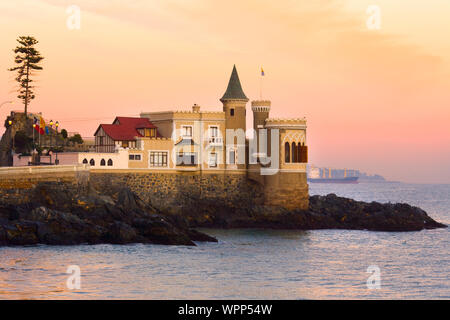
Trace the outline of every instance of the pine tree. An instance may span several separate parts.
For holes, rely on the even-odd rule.
[[[9,71],[17,71],[17,76],[16,80],[19,84],[19,93],[18,98],[23,100],[25,108],[25,115],[27,115],[28,104],[35,98],[33,88],[35,87],[30,84],[34,81],[30,78],[36,74],[32,71],[44,69],[38,64],[44,59],[34,47],[38,42],[35,38],[28,36],[22,36],[17,39],[18,45],[13,51],[17,54],[15,58],[16,67],[10,68]]]

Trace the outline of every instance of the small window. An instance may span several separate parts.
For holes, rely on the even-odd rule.
[[[146,128],[145,131],[145,137],[155,138],[156,136],[156,129],[154,128]]]
[[[210,137],[214,138],[217,137],[218,137],[218,127],[214,126],[210,127]]]
[[[140,154],[130,154],[129,156],[129,160],[140,161],[142,159]]]
[[[293,163],[297,163],[298,162],[297,157],[298,156],[296,143],[294,141],[292,144],[292,149],[291,151],[292,155],[291,160]]]
[[[233,116],[234,116],[234,108],[230,109],[230,115]]]
[[[182,128],[182,132],[183,138],[191,138],[192,136],[192,126],[183,126]]]
[[[102,146],[104,145],[104,138],[105,137],[101,136],[99,138],[99,145]]]
[[[105,166],[106,164],[106,163],[105,159],[102,159],[100,163],[100,166]]]
[[[122,148],[128,148],[129,146],[129,142],[127,141],[122,141]]]
[[[236,154],[234,150],[232,150],[231,152],[230,150],[229,157],[229,164],[235,164],[235,156]]]
[[[85,159],[81,162],[84,164],[88,164],[88,160],[86,159]]]
[[[210,153],[209,156],[209,167],[217,167],[217,153]]]
[[[285,163],[290,163],[290,144],[291,143],[287,142],[285,144]]]
[[[154,128],[146,128],[145,131],[145,137],[155,138],[156,136],[156,129]]]
[[[95,160],[93,159],[92,158],[89,162],[89,163],[91,166],[95,166]]]
[[[113,162],[112,159],[109,159],[107,163],[108,166],[113,166]]]

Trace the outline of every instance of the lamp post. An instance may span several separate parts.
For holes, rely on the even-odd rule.
[[[52,146],[52,140],[53,132],[50,132],[50,149]],[[53,120],[50,120],[50,128],[52,131],[53,127]]]
[[[55,151],[56,155],[55,164],[58,165],[59,163],[58,156],[58,152],[57,147],[58,149],[58,142],[57,144],[58,138],[58,131],[59,123],[57,120],[55,124],[56,130],[56,134],[55,141],[56,147]]]
[[[35,146],[35,135],[36,123],[33,122],[32,128],[34,129],[32,129],[33,133],[33,152],[34,154]]]
[[[52,161],[51,156],[53,153],[51,149],[52,148],[52,144],[53,128],[53,120],[50,120],[49,125],[50,123],[50,149],[49,147],[50,153],[49,151],[50,157],[50,164]]]
[[[12,128],[11,130],[11,133],[13,137],[13,144],[12,153],[16,152],[14,151],[15,147],[15,136],[12,132]],[[13,123],[12,120],[8,120],[8,125],[11,127]]]

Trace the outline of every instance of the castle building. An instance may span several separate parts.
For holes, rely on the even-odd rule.
[[[140,118],[117,117],[111,125],[101,124],[95,134],[95,153],[83,153],[79,155],[79,162],[91,164],[91,169],[106,169],[149,170],[155,172],[181,172],[185,171],[220,174],[240,174],[261,185],[264,191],[264,204],[306,209],[308,205],[308,187],[306,177],[306,167],[308,160],[308,150],[306,138],[306,119],[286,119],[270,118],[271,100],[257,100],[250,102],[253,115],[253,138],[246,138],[246,108],[249,101],[242,88],[236,67],[234,66],[225,92],[220,100],[223,105],[222,111],[204,111],[196,104],[188,111],[141,112]]]

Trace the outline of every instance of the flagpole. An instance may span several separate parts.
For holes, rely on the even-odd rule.
[[[262,67],[261,66],[260,79],[260,100],[262,100],[262,93],[263,77],[263,72],[264,72]]]
[[[260,75],[260,100],[262,100],[262,75]]]

